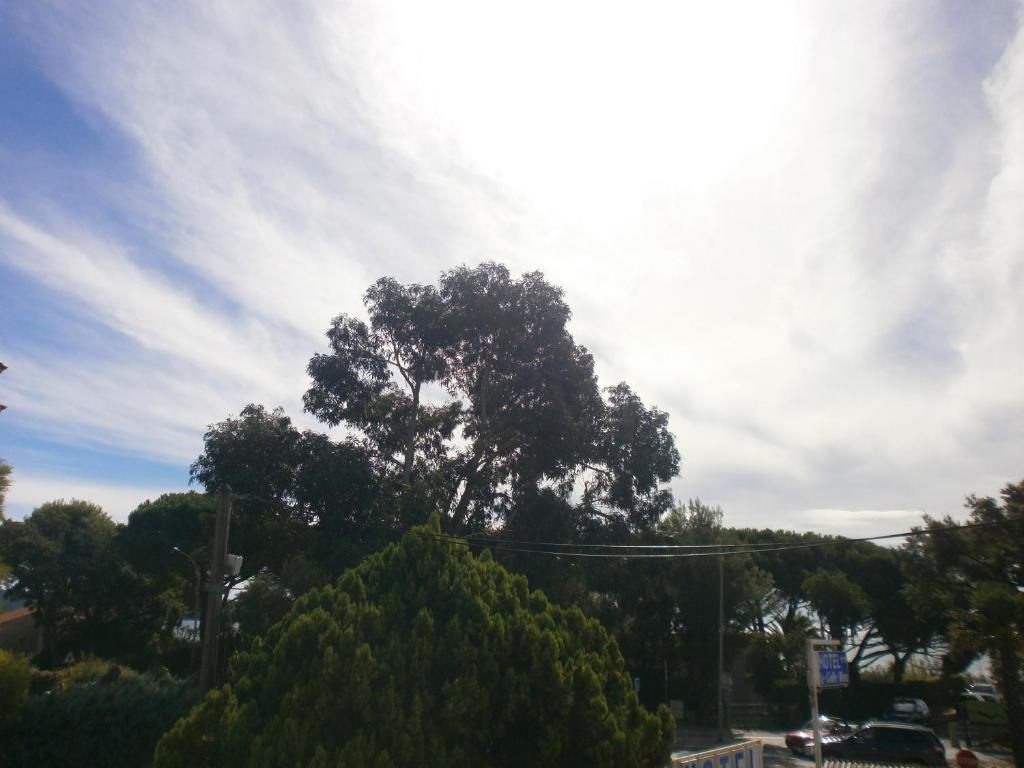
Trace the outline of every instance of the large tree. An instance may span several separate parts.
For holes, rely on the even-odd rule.
[[[0,526],[5,522],[4,505],[7,492],[10,486],[10,476],[12,469],[10,465],[0,459]],[[10,573],[10,566],[5,563],[2,556],[2,552],[0,552],[0,612],[4,611],[3,592],[3,586]]]
[[[435,766],[664,766],[675,730],[666,707],[654,716],[640,707],[616,644],[600,625],[576,609],[559,609],[487,556],[474,557],[466,546],[440,538],[438,525],[418,529],[341,577],[336,586],[307,593],[252,652],[235,662],[231,683],[213,692],[162,739],[155,754],[158,768],[217,766],[404,766],[426,761]]]
[[[189,492],[164,494],[154,500],[147,500],[138,505],[129,515],[127,524],[118,531],[118,542],[121,555],[133,568],[142,573],[162,576],[171,573],[181,573],[189,582],[194,578],[188,563],[180,553],[190,556],[197,565],[204,566],[213,529],[215,506],[213,498],[204,494]]]
[[[4,507],[5,505],[6,495],[11,483],[11,479],[12,467],[0,458],[0,523],[4,522],[5,516]]]
[[[390,526],[395,522],[385,506],[378,506],[378,479],[364,447],[350,439],[335,441],[314,431],[297,429],[281,409],[268,410],[260,405],[247,405],[238,415],[211,426],[206,433],[204,451],[191,468],[192,477],[212,492],[223,484],[229,485],[235,494],[230,531],[230,550],[244,555],[244,577],[267,568],[280,575],[286,562],[301,552],[321,564],[327,571],[336,575],[385,543],[384,532],[373,526]]]
[[[961,531],[951,518],[940,520],[926,519],[926,529],[930,535],[917,538],[909,549],[917,567],[908,573],[912,580],[907,589],[914,602],[926,601],[930,612],[940,604],[949,618],[950,657],[964,666],[981,653],[987,653],[991,659],[997,683],[1005,699],[1016,765],[1024,764],[1024,603],[1024,482],[1007,485],[1001,492],[1002,503],[991,497],[968,497],[969,521],[975,526]]]
[[[93,653],[139,659],[148,656],[155,650],[152,646],[159,635],[176,616],[168,615],[174,609],[162,592],[152,590],[147,582],[120,558],[117,546],[117,525],[96,505],[83,501],[71,500],[46,503],[37,508],[22,522],[6,521],[0,529],[0,554],[10,563],[15,581],[13,594],[22,598],[33,608],[35,620],[43,630],[48,660],[56,664],[66,652]]]
[[[447,532],[477,531],[507,516],[519,493],[528,487],[550,487],[565,495],[581,480],[588,510],[607,519],[621,516],[635,526],[651,525],[670,503],[670,496],[658,487],[678,472],[679,458],[663,412],[646,407],[624,383],[600,393],[590,353],[575,342],[567,327],[571,314],[561,291],[535,272],[515,280],[504,266],[486,262],[475,268],[462,267],[443,274],[438,286],[403,285],[388,277],[377,281],[364,296],[369,323],[348,314],[337,316],[327,334],[331,351],[313,356],[307,369],[314,382],[304,397],[306,409],[328,425],[345,425],[357,431],[374,458],[379,478],[398,496],[404,522],[420,521],[432,510],[440,513]]]
[[[895,549],[866,542],[860,542],[840,548],[834,556],[835,563],[864,594],[867,599],[866,617],[860,632],[851,638],[856,651],[850,661],[852,674],[879,661],[890,660],[894,683],[901,684],[909,661],[916,655],[932,653],[941,643],[946,621],[941,611],[932,603],[912,601],[905,587],[906,574],[915,567],[906,547]]]

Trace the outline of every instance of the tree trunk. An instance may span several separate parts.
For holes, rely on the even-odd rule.
[[[782,628],[783,634],[785,634],[792,630],[794,625],[799,605],[799,599],[789,599],[787,606],[787,611],[782,623]]]
[[[60,660],[58,656],[57,639],[57,633],[55,623],[48,619],[43,631],[46,649],[51,668],[56,668]]]
[[[902,655],[898,652],[893,650],[892,654],[894,658],[893,665],[893,683],[897,685],[902,684],[907,664],[910,654],[909,650],[906,654]]]
[[[471,472],[466,476],[462,494],[454,510],[450,519],[450,528],[448,533],[456,535],[460,533],[465,521],[465,517],[467,512],[471,493],[475,485],[476,471],[471,469]]]
[[[481,465],[480,461],[485,451],[482,439],[478,439],[477,445],[472,459],[467,466],[462,493],[449,520],[450,528],[447,532],[453,534],[459,534],[464,524],[472,492],[476,489],[476,484],[482,469],[490,463],[490,458]]]
[[[1024,701],[1022,701],[1021,662],[1017,646],[1017,640],[1011,631],[1004,631],[999,635],[995,664],[1005,702],[1015,765],[1024,766]]]
[[[411,482],[412,469],[414,464],[417,430],[418,411],[421,383],[417,380],[413,386],[411,412],[409,416],[403,470],[403,485],[404,493],[408,493]]]

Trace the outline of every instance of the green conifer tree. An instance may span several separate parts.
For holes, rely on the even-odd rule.
[[[419,528],[341,577],[336,585],[305,594],[253,650],[236,658],[228,684],[214,691],[162,738],[156,750],[156,768],[256,766],[385,767],[424,764],[435,766],[664,766],[667,761],[675,727],[666,707],[654,715],[640,707],[616,643],[599,623],[578,610],[555,607],[539,591],[530,592],[525,578],[511,574],[485,554],[476,558],[465,544],[440,537],[436,518],[432,527]]]

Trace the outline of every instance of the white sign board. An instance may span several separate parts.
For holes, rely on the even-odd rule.
[[[755,740],[673,758],[672,763],[672,768],[763,768],[763,743],[759,740]]]

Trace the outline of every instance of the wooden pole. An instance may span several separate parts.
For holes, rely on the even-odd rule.
[[[718,742],[724,741],[724,572],[724,555],[719,555],[719,594],[718,641]]]
[[[218,645],[220,630],[220,620],[222,604],[223,579],[226,560],[231,509],[231,486],[223,485],[218,489],[216,520],[210,563],[209,580],[205,587],[207,594],[207,611],[203,629],[203,650],[200,674],[200,695],[204,694],[215,686],[217,671]]]

